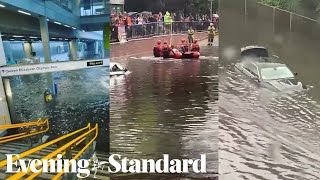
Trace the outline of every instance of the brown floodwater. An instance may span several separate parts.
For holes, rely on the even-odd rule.
[[[218,47],[213,47],[203,46],[202,49],[200,60],[161,60],[152,56],[120,58],[116,60],[128,68],[130,73],[124,76],[110,77],[110,95],[111,99],[110,112],[110,141],[111,153],[115,153],[120,154],[129,158],[142,159],[157,159],[162,158],[162,154],[169,154],[171,158],[183,159],[187,158],[189,159],[200,158],[200,154],[207,154],[207,169],[208,173],[200,175],[191,173],[186,175],[141,174],[137,175],[119,175],[113,178],[140,179],[173,179],[190,178],[194,179],[199,178],[213,179],[217,177],[218,167],[218,107],[217,103],[218,97],[218,64],[217,59]]]

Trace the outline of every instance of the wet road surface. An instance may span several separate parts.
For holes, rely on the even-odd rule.
[[[198,175],[194,174],[184,175],[164,175],[158,174],[126,176],[126,179],[157,179],[161,178],[178,179],[185,177],[194,178],[209,178],[213,179],[216,176],[218,164],[218,140],[217,136],[218,130],[218,110],[217,106],[218,92],[218,78],[217,73],[218,69],[216,56],[218,48],[203,46],[200,60],[160,60],[151,56],[145,57],[134,57],[118,59],[116,61],[121,63],[129,69],[130,74],[124,76],[110,77],[110,95],[111,99],[110,116],[110,141],[111,153],[116,153],[127,157],[136,159],[149,158],[157,159],[162,158],[162,154],[169,154],[170,158],[176,158],[180,159],[185,158],[199,158],[201,154],[207,154],[207,168],[208,174]]]

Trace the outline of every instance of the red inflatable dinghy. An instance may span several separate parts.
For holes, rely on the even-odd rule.
[[[177,49],[173,49],[173,52],[170,52],[170,56],[169,56],[170,58],[179,59],[196,59],[200,57],[200,53],[196,51],[191,51],[183,53],[182,53],[178,50]],[[159,54],[156,56],[154,57],[162,57],[162,53],[161,55]]]

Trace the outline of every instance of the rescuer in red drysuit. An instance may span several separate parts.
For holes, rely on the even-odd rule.
[[[173,52],[174,53],[172,48],[165,40],[162,47],[162,52],[163,58],[170,58],[170,52]]]
[[[194,42],[191,47],[191,51],[195,51],[200,52],[200,47],[197,41],[198,40],[194,40]]]
[[[162,55],[162,51],[161,40],[158,40],[154,47],[153,52],[154,56],[157,57],[161,57]]]
[[[179,51],[183,53],[188,51],[188,44],[185,39],[182,39],[180,44],[179,45]]]

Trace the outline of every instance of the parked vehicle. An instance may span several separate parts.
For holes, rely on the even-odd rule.
[[[118,75],[122,75],[126,74],[127,70],[127,69],[123,67],[118,63],[110,63],[110,76]]]
[[[262,62],[252,61],[241,61],[243,62],[236,63],[235,66],[236,70],[241,72],[250,78],[261,86],[269,89],[277,91],[294,90],[300,90],[304,89],[302,83],[296,79],[297,73],[293,73],[285,64],[279,63]]]

